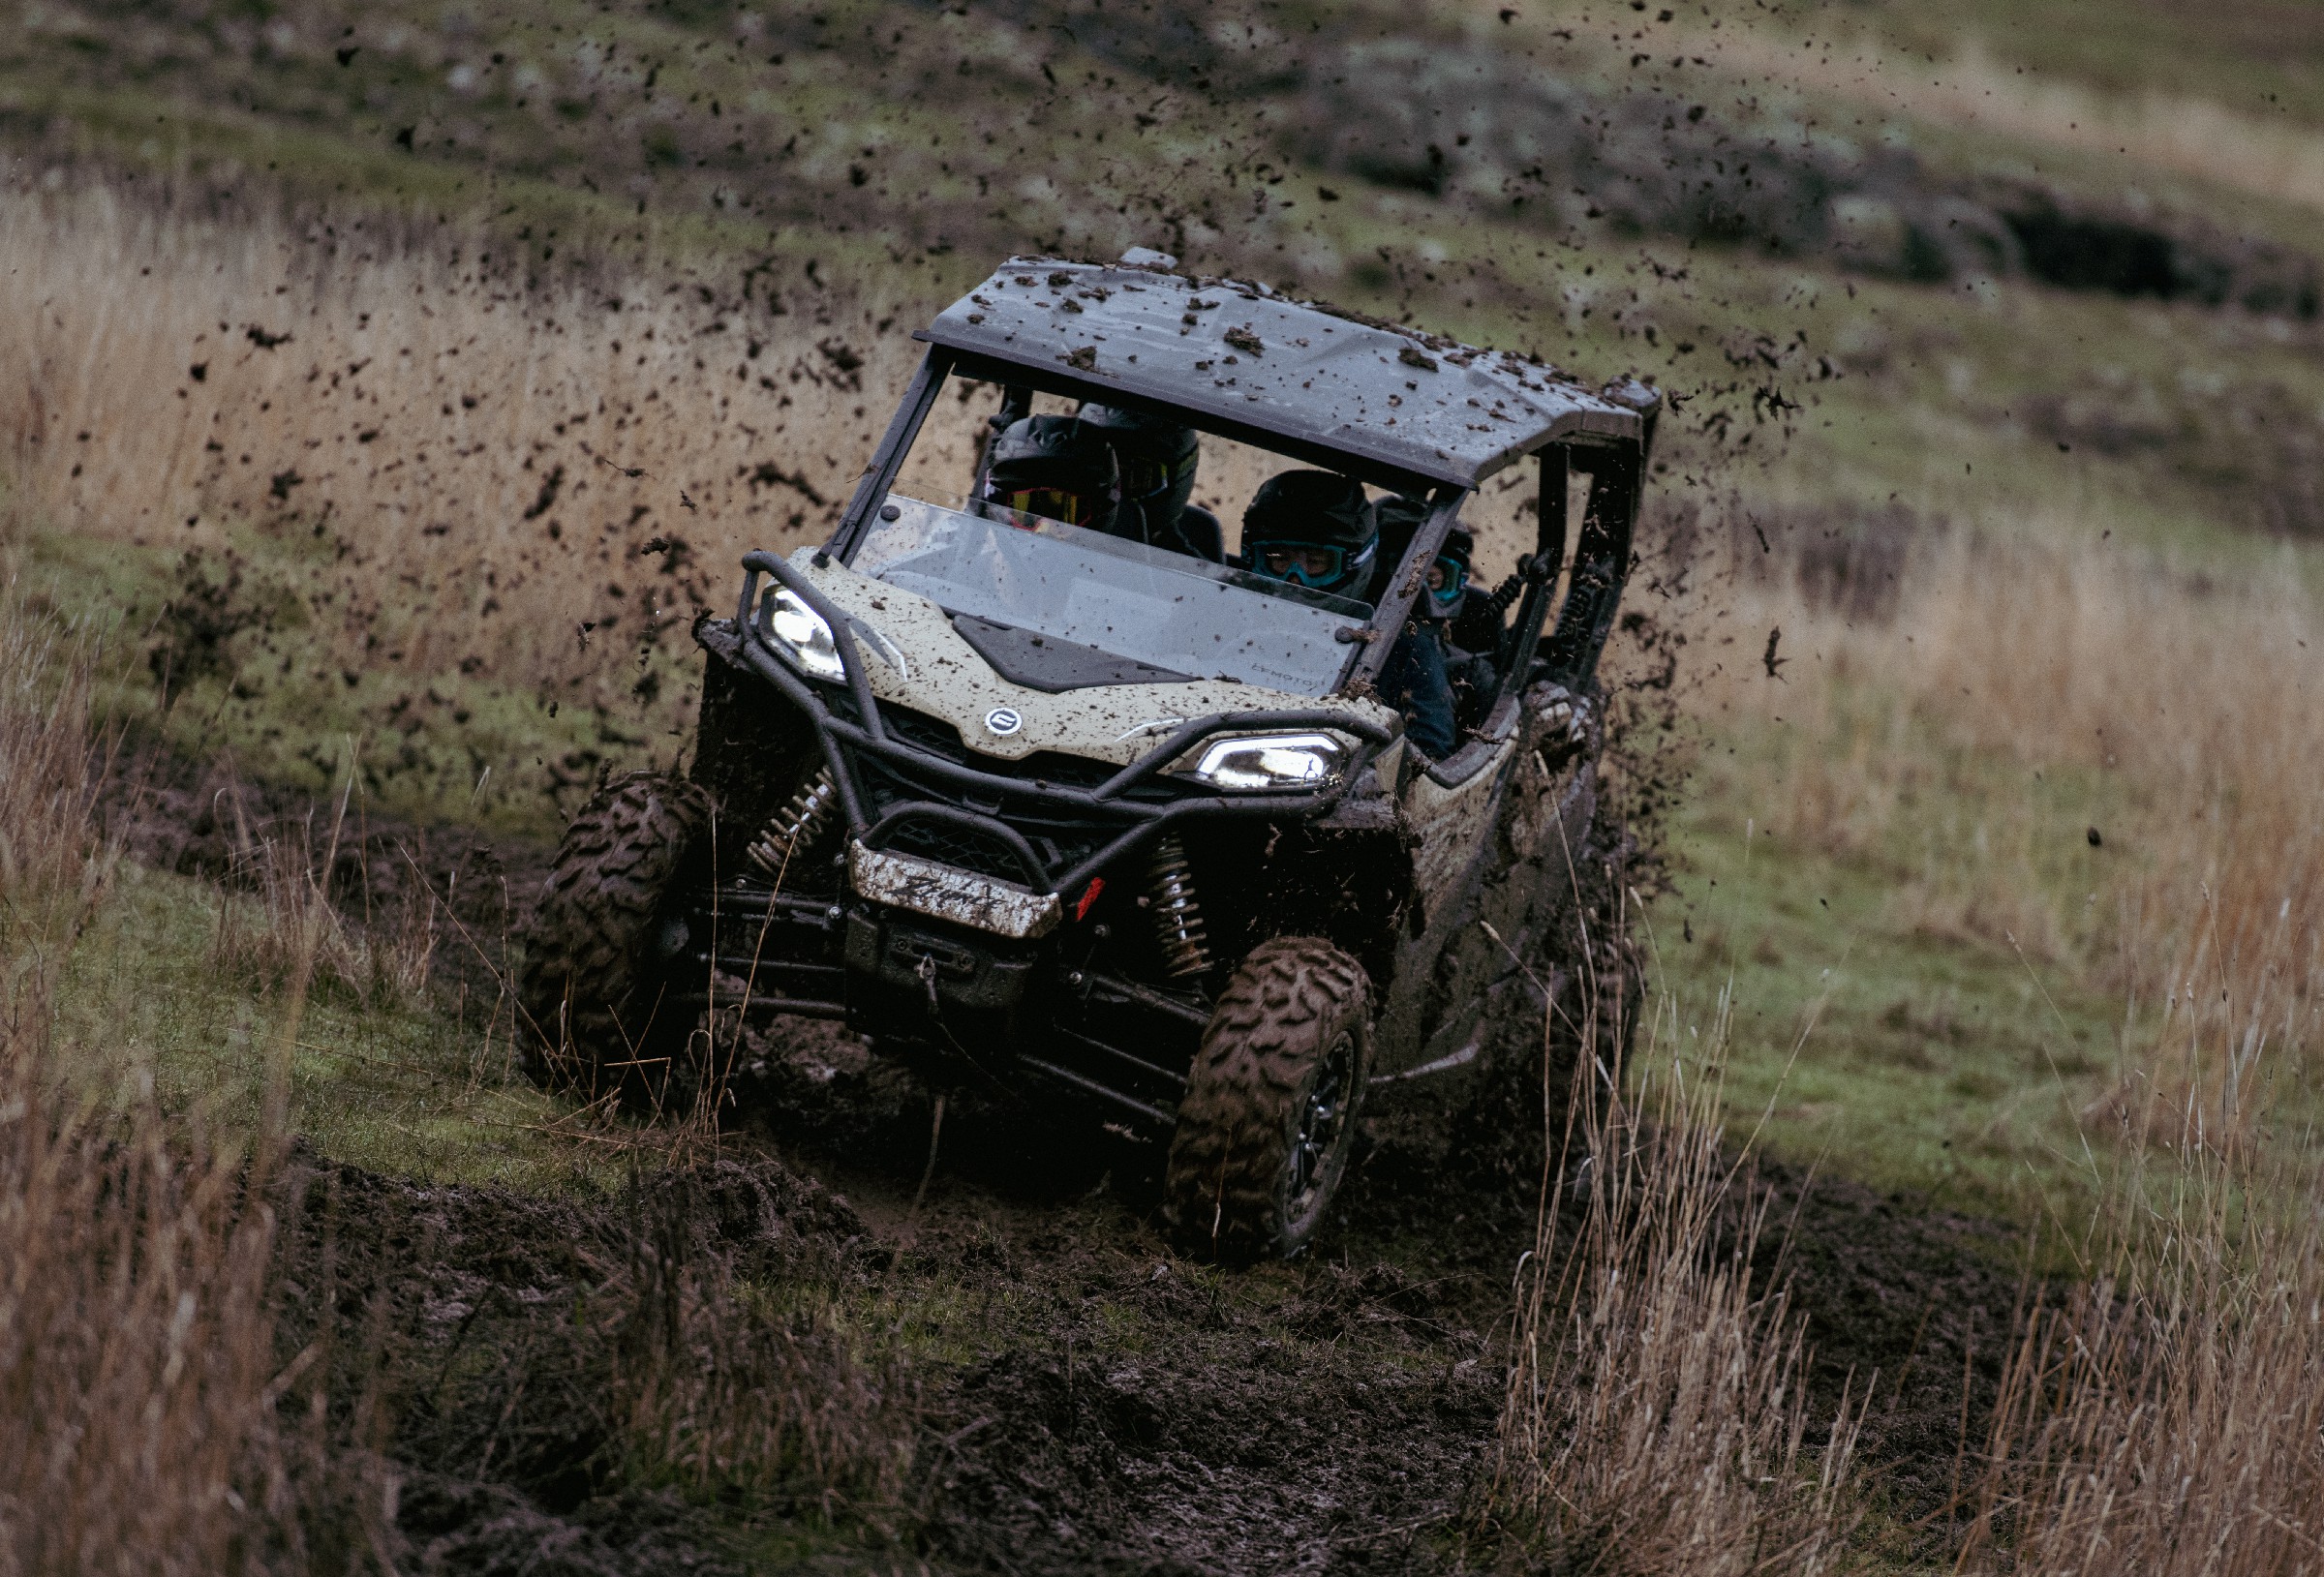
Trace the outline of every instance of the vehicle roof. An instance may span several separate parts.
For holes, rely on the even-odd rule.
[[[1022,367],[1043,383],[1179,409],[1198,418],[1345,453],[1438,481],[1470,487],[1548,442],[1578,438],[1638,442],[1643,433],[1637,409],[1587,391],[1541,363],[1285,297],[1259,284],[1183,276],[1139,261],[1100,264],[1016,257],[945,311],[919,337],[941,347]]]

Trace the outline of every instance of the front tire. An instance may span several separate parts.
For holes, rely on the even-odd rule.
[[[528,1023],[522,1040],[526,1073],[545,1087],[567,1087],[591,1099],[617,1090],[629,1094],[666,1095],[674,1061],[692,1024],[665,999],[670,960],[685,947],[684,880],[699,857],[711,822],[712,804],[701,787],[671,774],[638,771],[610,781],[574,816],[558,847],[526,937],[517,993]]]
[[[1311,1242],[1347,1169],[1370,1062],[1371,1016],[1369,980],[1353,956],[1318,937],[1271,939],[1253,951],[1230,980],[1207,1029],[1180,1106],[1165,1175],[1165,1212],[1181,1246],[1192,1253],[1231,1261],[1296,1257]]]

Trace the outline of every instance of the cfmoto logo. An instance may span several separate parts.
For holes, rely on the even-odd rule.
[[[1019,713],[1010,708],[997,708],[987,713],[984,719],[985,725],[993,735],[1006,737],[1017,733],[1023,728],[1023,718]]]

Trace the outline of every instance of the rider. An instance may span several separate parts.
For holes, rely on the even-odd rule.
[[[1018,419],[994,437],[989,452],[982,496],[984,500],[1015,510],[1100,531],[1115,532],[1129,519],[1135,536],[1136,506],[1124,507],[1116,452],[1102,430],[1068,415],[1036,415]]]
[[[1085,402],[1078,415],[1085,426],[1099,429],[1113,445],[1119,465],[1124,500],[1136,505],[1143,518],[1143,540],[1153,546],[1193,555],[1216,563],[1224,561],[1223,528],[1214,513],[1190,502],[1200,458],[1199,438],[1193,429],[1164,417]],[[1128,525],[1126,510],[1121,525]]]
[[[1309,470],[1280,473],[1263,484],[1243,514],[1243,563],[1256,573],[1347,597],[1361,598],[1369,589],[1378,544],[1378,525],[1361,484],[1343,475]],[[1422,612],[1395,641],[1376,687],[1381,698],[1405,713],[1408,743],[1431,760],[1449,756],[1455,743],[1453,702],[1445,669],[1443,645],[1421,623]]]
[[[1468,529],[1455,526],[1426,569],[1421,594],[1414,600],[1412,618],[1418,627],[1441,644],[1446,671],[1455,703],[1455,715],[1472,724],[1480,722],[1498,686],[1506,635],[1503,618],[1519,586],[1516,576],[1502,591],[1488,593],[1471,583],[1475,538]],[[1380,531],[1379,554],[1369,594],[1375,604],[1384,597],[1430,506],[1425,499],[1391,494],[1375,500],[1373,507]]]

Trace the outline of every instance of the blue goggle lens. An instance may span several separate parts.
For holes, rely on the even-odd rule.
[[[1317,589],[1328,589],[1345,576],[1349,558],[1344,547],[1301,542],[1262,542],[1253,544],[1249,556],[1252,567],[1265,575]]]

